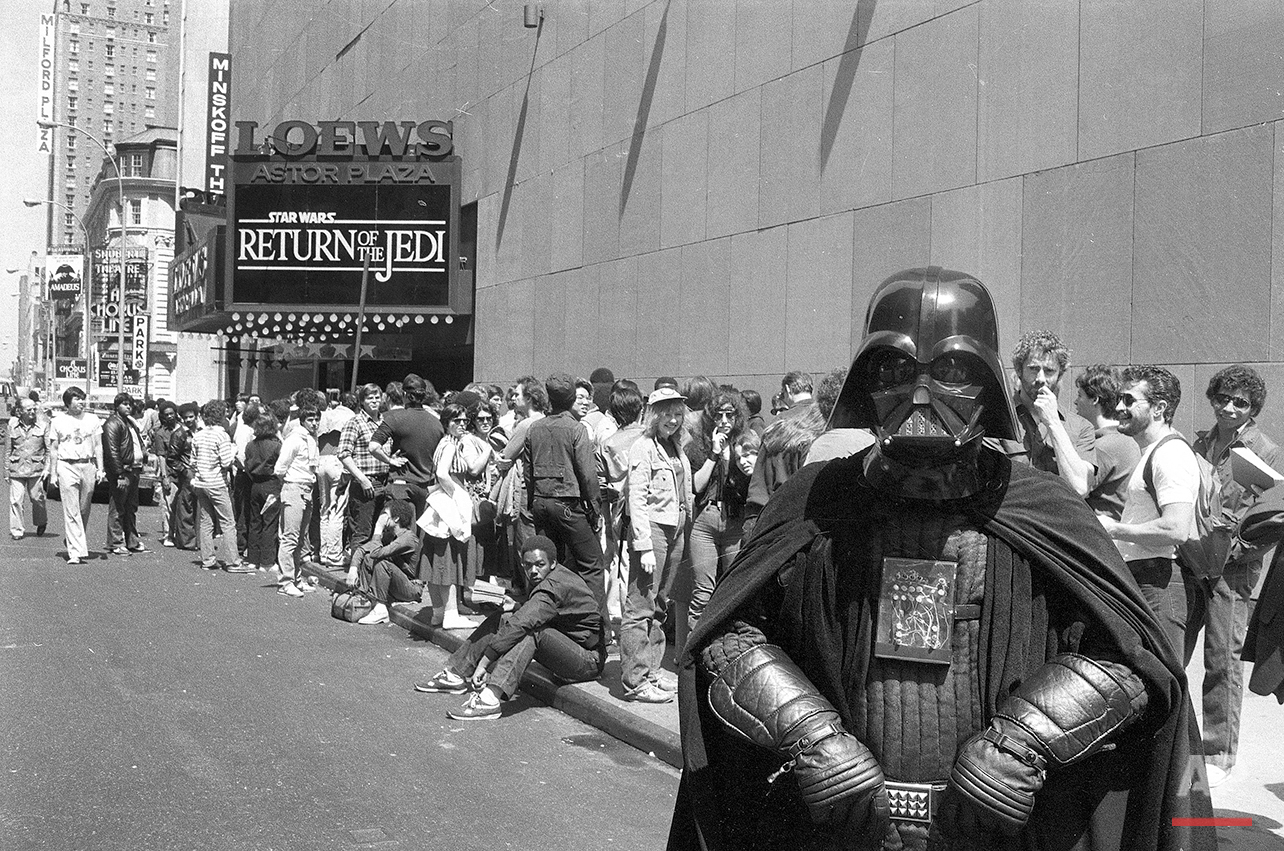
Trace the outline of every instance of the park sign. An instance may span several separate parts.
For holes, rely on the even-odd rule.
[[[369,309],[413,313],[465,312],[472,296],[458,291],[460,161],[453,153],[452,124],[439,121],[329,121],[314,125],[301,121],[284,121],[265,133],[253,122],[237,122],[228,207],[229,231],[226,240],[226,263],[232,279],[226,311],[313,309],[351,311],[360,301],[363,271],[367,276],[366,303]]]

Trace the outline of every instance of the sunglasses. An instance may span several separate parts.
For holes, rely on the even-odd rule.
[[[1136,397],[1128,393],[1124,393],[1119,396],[1120,401],[1124,404],[1125,407],[1131,407],[1139,402],[1146,401],[1145,397]]]
[[[715,411],[713,415],[715,419],[722,420],[722,419],[731,420],[735,419],[735,411]]]
[[[479,416],[475,418],[476,422],[482,423],[483,422],[488,423],[494,421],[494,418],[489,416]]]
[[[1248,410],[1252,406],[1250,401],[1241,397],[1232,396],[1222,393],[1216,393],[1212,395],[1212,400],[1216,407],[1222,408],[1231,403],[1238,410]]]

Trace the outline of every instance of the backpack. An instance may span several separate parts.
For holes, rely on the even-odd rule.
[[[1216,578],[1222,575],[1231,543],[1231,526],[1224,520],[1221,484],[1216,468],[1206,459],[1195,451],[1182,435],[1173,433],[1160,439],[1148,457],[1143,472],[1144,486],[1159,508],[1153,476],[1154,455],[1169,440],[1178,440],[1186,445],[1195,459],[1199,474],[1199,488],[1195,504],[1192,526],[1187,538],[1176,546],[1176,555],[1179,565],[1194,575],[1203,578]]]

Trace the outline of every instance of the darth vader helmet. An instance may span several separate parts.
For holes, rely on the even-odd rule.
[[[881,283],[871,298],[865,322],[865,333],[831,417],[830,426],[870,428],[878,439],[866,472],[878,471],[881,479],[912,479],[916,482],[898,488],[910,495],[946,498],[965,495],[979,486],[972,472],[959,469],[960,463],[974,467],[981,437],[1016,439],[1017,432],[1011,399],[998,351],[997,317],[993,301],[983,283],[964,273],[933,267],[902,271]]]

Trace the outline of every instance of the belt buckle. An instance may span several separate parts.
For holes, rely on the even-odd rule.
[[[886,780],[885,785],[890,803],[891,817],[897,820],[920,823],[930,823],[938,802],[937,797],[944,788],[943,784],[904,782]]]

